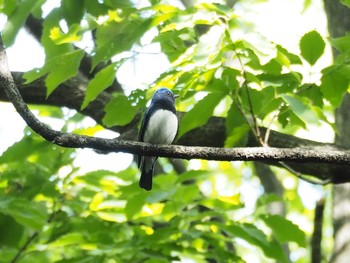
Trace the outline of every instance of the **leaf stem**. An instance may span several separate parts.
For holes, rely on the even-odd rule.
[[[258,126],[256,117],[254,111],[252,102],[248,86],[247,82],[248,82],[246,73],[245,68],[241,59],[236,49],[234,49],[234,53],[235,53],[239,63],[241,67],[241,72],[244,80],[242,86],[244,87],[247,97],[249,108],[250,113],[253,121],[254,130],[255,130],[254,134],[255,134],[257,139],[261,146],[266,146],[263,139],[262,138],[259,126]]]

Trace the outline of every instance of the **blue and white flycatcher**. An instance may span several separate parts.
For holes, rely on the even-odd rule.
[[[143,118],[139,135],[139,141],[155,144],[170,144],[174,141],[178,128],[178,120],[176,115],[175,100],[176,96],[167,88],[161,88],[156,91],[153,96],[150,105],[146,111]],[[152,181],[154,165],[158,157],[152,157],[138,156],[138,166],[141,171],[141,175],[139,183],[140,187],[148,190],[152,190]]]

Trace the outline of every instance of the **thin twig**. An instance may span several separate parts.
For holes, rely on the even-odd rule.
[[[10,263],[14,263],[18,261],[22,256],[25,251],[26,251],[28,247],[33,241],[40,233],[39,231],[35,231],[27,240],[23,245],[18,251],[14,257],[10,262]],[[53,210],[49,217],[47,221],[47,224],[51,223],[53,220],[55,216],[60,209],[56,209],[56,207],[57,203],[55,199],[53,205]]]
[[[268,146],[268,142],[271,130],[271,129],[273,122],[277,116],[280,112],[280,111],[283,106],[283,102],[275,112],[268,125],[266,129],[265,135],[264,138],[264,145],[267,146]]]
[[[261,145],[262,146],[264,146],[264,140],[262,139],[260,129],[258,125],[254,111],[252,102],[248,86],[247,81],[247,75],[242,61],[237,51],[234,48],[234,53],[235,53],[241,67],[241,71],[243,76],[244,81],[243,82],[243,86],[245,90],[247,97],[249,108],[250,113],[253,121],[255,133],[257,139]]]
[[[255,137],[257,138],[256,130],[254,128],[254,126],[253,126],[244,112],[241,106],[238,101],[234,98],[232,98],[237,108],[245,119],[251,130]]]
[[[332,180],[330,179],[323,180],[319,180],[311,179],[304,175],[296,171],[287,164],[284,162],[282,161],[278,163],[291,173],[293,174],[300,179],[301,179],[312,184],[319,185],[326,185],[332,182]]]
[[[27,240],[25,243],[20,249],[15,256],[10,262],[10,263],[14,263],[18,261],[27,248],[35,238],[39,235],[39,231],[35,231]]]

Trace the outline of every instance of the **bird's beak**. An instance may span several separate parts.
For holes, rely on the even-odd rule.
[[[175,99],[179,97],[179,95],[174,95],[174,97]]]

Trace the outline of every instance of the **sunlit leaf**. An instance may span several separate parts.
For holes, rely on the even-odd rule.
[[[139,16],[135,14],[124,20],[120,22],[110,21],[101,26],[97,28],[96,35],[96,43],[97,47],[93,59],[93,67],[95,67],[99,62],[106,61],[110,59],[115,55],[119,54],[120,52],[129,50],[141,37],[144,33],[148,30],[151,23],[151,19],[144,19]],[[131,35],[130,32],[134,32]]]
[[[280,62],[282,65],[289,66],[289,64],[302,64],[300,57],[290,52],[286,49],[281,46],[282,45],[278,45],[276,46],[277,50],[277,55],[276,60]],[[287,64],[285,63],[285,59],[287,59],[288,60]]]
[[[341,3],[349,7],[350,7],[350,1],[348,0],[340,0]]]
[[[331,43],[336,49],[342,53],[344,53],[349,54],[350,50],[350,36],[348,35],[340,37],[339,38],[331,39]]]
[[[108,102],[105,108],[106,114],[103,119],[103,123],[108,127],[111,127],[117,125],[125,125],[131,122],[135,116],[138,111],[138,107],[134,106],[132,101],[128,100],[128,97],[127,97],[123,95],[117,95]]]
[[[219,26],[213,26],[205,35],[201,36],[198,44],[195,49],[195,52],[193,58],[193,62],[198,66],[202,66],[212,62],[214,67],[217,63],[221,63],[222,56],[220,56],[220,52],[221,48],[220,47],[224,31],[224,28]]]
[[[242,146],[242,147],[246,145],[248,138],[248,133],[250,129],[250,127],[246,119],[241,110],[240,110],[235,102],[232,102],[226,118],[226,134],[227,136],[225,142],[225,147],[235,147]]]
[[[265,256],[272,258],[280,262],[287,262],[287,259],[283,251],[281,246],[275,242],[269,240],[269,238],[259,229],[253,225],[246,223],[241,224],[234,224],[224,227],[233,237],[240,238],[251,244],[256,246],[260,248],[264,252]]]
[[[311,123],[315,124],[319,123],[319,119],[317,115],[313,109],[303,100],[302,99],[295,96],[289,95],[282,95],[283,100],[288,104],[291,109],[303,122],[307,123]]]
[[[333,65],[323,70],[323,76],[321,80],[322,82],[320,86],[321,91],[324,96],[324,98],[328,100],[332,105],[336,107],[340,105],[342,99],[348,88],[350,77],[349,79],[350,68],[349,66],[341,65]]]
[[[68,0],[61,0],[61,7],[62,13],[69,26],[73,24],[80,24],[80,22],[84,14],[84,2],[87,2],[83,0],[76,0],[72,1]]]
[[[74,233],[69,233],[65,235],[62,236],[49,244],[49,248],[53,248],[62,247],[75,244],[80,244],[84,242],[84,238],[82,233],[76,232],[72,232]]]
[[[203,170],[188,170],[190,171],[186,171],[185,173],[178,177],[177,181],[178,183],[189,182],[193,180],[197,181],[198,179],[207,178],[210,173],[209,171]]]
[[[76,50],[74,51],[58,55],[48,60],[44,67],[40,69],[35,69],[24,74],[24,79],[25,77],[27,83],[34,81],[34,80],[47,74],[46,80],[45,81],[47,89],[47,96],[49,96],[60,84],[76,75],[80,65],[80,63],[84,55],[84,50]]]
[[[112,64],[107,66],[97,73],[93,79],[89,82],[86,93],[83,103],[81,107],[82,110],[87,107],[87,105],[97,97],[101,92],[107,88],[112,85],[113,81],[115,80],[116,70],[116,65],[117,64],[113,63]]]
[[[152,42],[159,42],[161,46],[161,50],[165,53],[170,61],[171,62],[175,61],[177,59],[184,53],[187,48],[184,42],[181,38],[181,32],[175,31],[167,31],[161,33],[154,38]]]
[[[305,34],[301,39],[300,42],[300,46],[301,54],[305,60],[306,60],[312,65],[314,65],[317,61],[323,54],[325,49],[325,43],[323,39],[320,34],[316,31],[309,31],[311,32]]]
[[[12,198],[0,197],[0,213],[8,215],[12,217],[19,223],[23,225],[32,229],[38,230],[42,228],[46,222],[48,216],[46,208],[43,203],[39,203],[31,202],[27,200],[18,198]]]
[[[196,104],[193,109],[186,113],[182,119],[179,128],[179,137],[180,137],[189,131],[193,129],[201,126],[205,124],[212,115],[215,108],[224,97],[226,93],[215,92],[217,93],[210,93]]]
[[[266,224],[272,229],[274,235],[281,243],[288,242],[294,242],[298,244],[299,246],[304,247],[307,245],[305,233],[296,225],[290,221],[285,218],[278,215],[263,215],[261,217]]]
[[[111,222],[121,223],[127,221],[126,215],[124,213],[112,212],[105,212],[99,211],[98,213],[97,211],[97,216],[101,218],[103,220]]]
[[[11,15],[10,15],[8,20],[4,27],[2,34],[2,36],[5,46],[8,47],[12,45],[18,32],[25,22],[28,16],[31,12],[32,10],[41,6],[45,1],[43,0],[23,0],[25,1],[20,1],[18,6]]]
[[[80,25],[76,24],[75,24],[70,27],[68,32],[67,33],[63,33],[58,27],[54,27],[50,32],[50,37],[55,44],[59,45],[67,43],[71,43],[79,41],[82,39],[82,29]]]
[[[148,195],[144,193],[140,192],[142,193],[135,195],[128,199],[128,201],[125,207],[125,213],[127,217],[129,220],[134,218],[137,214],[141,212],[143,205],[144,207],[145,201]]]

